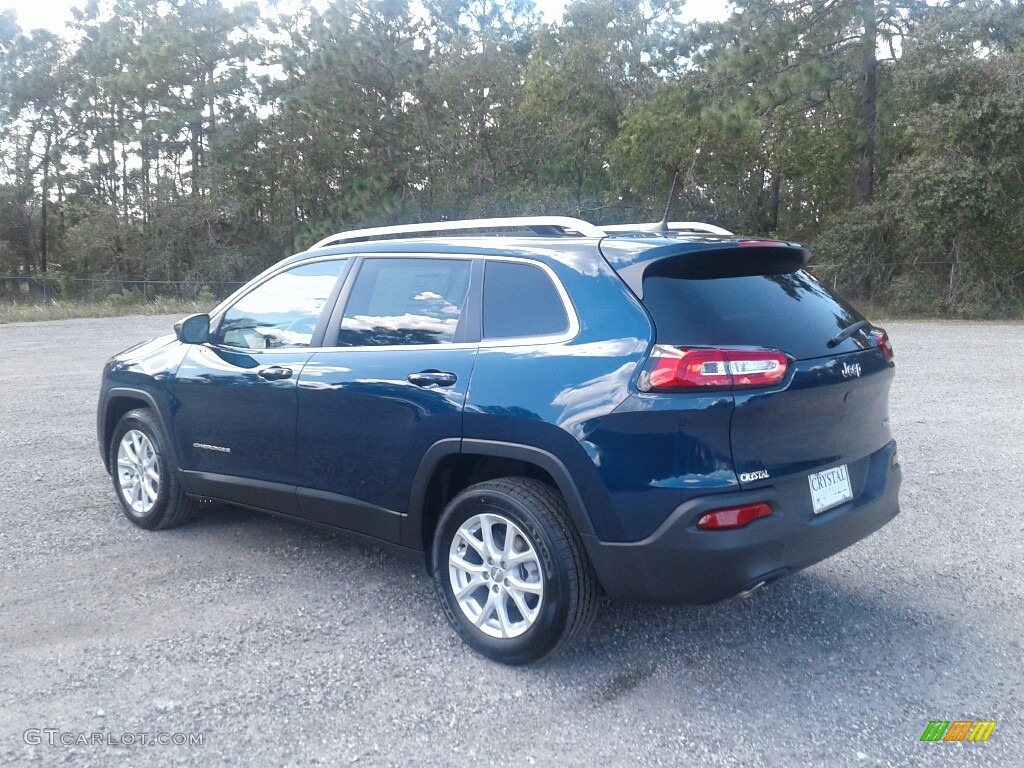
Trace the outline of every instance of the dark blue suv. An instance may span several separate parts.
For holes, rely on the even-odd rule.
[[[447,617],[467,644],[495,660],[518,665],[543,658],[586,630],[602,591],[613,598],[671,603],[713,602],[745,592],[828,557],[880,528],[898,512],[899,462],[887,412],[894,357],[888,337],[804,271],[809,253],[793,243],[738,238],[706,226],[630,225],[600,229],[577,219],[544,217],[453,222],[364,230],[336,235],[266,270],[210,313],[186,318],[167,336],[127,350],[106,364],[97,414],[101,451],[126,517],[144,529],[166,528],[186,520],[198,499],[215,499],[314,522],[423,555]]]

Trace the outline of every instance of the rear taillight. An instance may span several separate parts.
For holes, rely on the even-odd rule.
[[[770,507],[766,502],[716,510],[704,514],[698,519],[697,528],[703,530],[724,530],[740,528],[745,526],[757,519],[769,516],[773,513]]]
[[[706,387],[729,388],[747,388],[773,385],[781,381],[785,376],[788,364],[788,356],[776,351],[697,348],[693,349],[656,345],[645,368],[638,379],[638,387],[641,391],[664,390],[683,390]]]
[[[885,329],[876,328],[871,331],[871,335],[874,337],[886,360],[892,360],[894,356],[894,351],[890,340]]]

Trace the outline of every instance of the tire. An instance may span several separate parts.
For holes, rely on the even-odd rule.
[[[462,639],[474,650],[495,661],[513,666],[536,662],[564,648],[589,627],[596,614],[599,592],[597,580],[560,494],[550,486],[529,478],[509,478],[475,484],[452,498],[439,521],[433,545],[433,576],[438,598],[448,620]]]
[[[170,528],[186,521],[194,511],[194,502],[185,495],[179,484],[176,467],[168,449],[168,442],[152,411],[148,409],[137,409],[124,414],[115,428],[109,448],[109,461],[114,489],[126,517],[137,526],[149,530]]]

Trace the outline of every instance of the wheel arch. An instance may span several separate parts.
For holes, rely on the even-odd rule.
[[[484,480],[510,476],[527,476],[546,482],[558,490],[564,499],[573,523],[580,535],[593,534],[593,528],[580,493],[568,469],[558,457],[547,451],[533,446],[499,441],[451,438],[437,442],[425,453],[415,476],[411,490],[409,512],[403,534],[403,543],[407,546],[423,550],[428,572],[431,568],[432,540],[437,523],[447,502],[465,487]]]
[[[110,470],[110,445],[112,437],[118,423],[125,414],[138,408],[146,408],[153,412],[165,436],[166,450],[172,453],[172,458],[177,466],[173,443],[163,413],[152,394],[144,390],[126,387],[113,387],[106,393],[98,425],[101,451],[104,465],[109,474]]]

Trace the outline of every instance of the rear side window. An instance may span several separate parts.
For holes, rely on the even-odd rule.
[[[336,342],[337,347],[438,344],[453,342],[468,291],[471,264],[470,260],[434,259],[371,258],[363,263],[346,306]]]
[[[858,333],[831,350],[827,344],[839,331],[862,319],[859,313],[802,270],[783,274],[761,275],[699,279],[660,275],[645,277],[643,283],[643,302],[655,321],[658,343],[679,346],[748,346],[776,348],[798,359],[807,359],[856,350],[869,345],[863,333]]]
[[[486,264],[485,270],[483,304],[483,338],[488,339],[500,339],[551,335],[564,333],[569,327],[569,321],[564,304],[549,275],[538,267],[522,263],[491,261]]]

